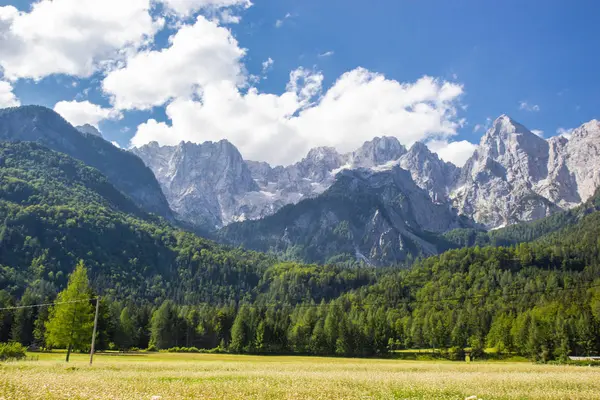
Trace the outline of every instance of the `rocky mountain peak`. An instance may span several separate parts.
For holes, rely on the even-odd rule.
[[[413,144],[407,152],[414,156],[431,157],[438,159],[438,156],[429,149],[426,144],[420,141],[418,141]]]
[[[513,139],[517,137],[521,137],[538,142],[543,141],[543,139],[533,133],[524,126],[507,115],[503,114],[494,121],[491,127],[482,138],[481,144],[484,145],[491,142],[506,141]]]
[[[99,130],[95,127],[89,124],[83,124],[85,125],[77,126],[76,128],[80,133],[101,137],[103,137]]]
[[[365,167],[371,167],[381,165],[398,159],[408,150],[400,143],[396,137],[391,137],[385,136],[383,137],[377,137],[370,141],[365,142],[359,149],[352,153],[349,157],[352,161],[351,163],[356,166]]]
[[[589,138],[595,138],[600,139],[600,121],[594,119],[586,123],[585,123],[578,128],[573,130],[572,139]]]
[[[449,189],[455,178],[458,170],[454,165],[443,161],[422,142],[415,142],[408,151],[408,152],[401,157],[399,163],[400,167],[410,172],[413,180],[419,187],[429,193],[432,200],[436,203],[441,203],[446,201]]]
[[[321,146],[323,147],[318,147],[311,149],[307,155],[304,160],[319,161],[323,161],[336,160],[341,156],[334,147]]]

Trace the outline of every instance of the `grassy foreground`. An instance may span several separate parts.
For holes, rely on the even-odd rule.
[[[95,365],[89,368],[87,355],[75,355],[69,364],[64,363],[64,353],[34,354],[39,360],[0,363],[0,399],[200,399],[204,398],[235,399],[243,398],[264,399],[463,399],[473,396],[482,399],[597,399],[600,392],[600,369],[586,367],[535,365],[529,363],[479,362],[473,363],[404,361],[297,357],[215,355],[201,354],[142,354],[131,355],[103,354],[95,356]]]

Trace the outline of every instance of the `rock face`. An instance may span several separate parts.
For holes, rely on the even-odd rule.
[[[76,129],[80,132],[84,134],[91,135],[99,137],[103,137],[99,130],[93,126],[89,124],[84,124],[86,125],[76,126]]]
[[[562,209],[572,208],[591,197],[600,183],[600,124],[595,119],[574,130],[570,139],[559,137],[544,140],[504,114],[496,120],[490,130],[484,135],[478,148],[463,168],[451,194],[450,199],[459,212],[490,228],[496,228],[520,222],[538,219]]]
[[[422,143],[417,142],[408,150],[395,138],[385,137],[372,139],[352,153],[340,154],[334,148],[322,147],[311,150],[304,159],[293,165],[272,167],[266,163],[244,160],[234,146],[227,142],[196,144],[187,143],[172,147],[162,147],[154,143],[133,150],[155,173],[173,209],[188,221],[205,224],[211,229],[220,228],[234,222],[259,219],[272,215],[285,206],[319,196],[327,191],[334,183],[337,175],[346,170],[367,169],[373,172],[383,172],[399,167],[407,171],[415,185],[426,192],[432,203],[456,208],[459,213],[491,229],[544,217],[559,210],[572,208],[589,198],[600,184],[600,122],[593,120],[574,130],[571,138],[555,137],[546,141],[506,115],[501,115],[483,137],[476,151],[464,167],[460,168],[441,160]]]
[[[432,201],[436,203],[447,203],[450,190],[458,176],[459,170],[455,165],[440,160],[436,154],[431,152],[427,146],[420,142],[416,142],[408,152],[401,157],[398,164],[402,168],[410,172],[413,180],[419,187],[427,191]]]
[[[53,150],[64,153],[85,163],[97,169],[108,178],[111,184],[128,196],[145,211],[154,213],[170,219],[172,214],[167,201],[154,175],[139,158],[129,152],[119,149],[95,134],[82,133],[66,121],[58,114],[52,110],[39,106],[24,106],[12,108],[0,109],[0,141],[26,141],[37,142]]]
[[[208,142],[201,144],[183,143],[178,146],[163,146],[153,143],[132,149],[154,172],[164,191],[171,206],[183,219],[212,228],[218,228],[233,222],[257,219],[271,215],[286,205],[298,203],[302,199],[315,197],[327,190],[334,182],[336,174],[345,169],[382,166],[401,157],[407,151],[395,138],[383,137],[366,143],[354,153],[340,154],[334,149],[325,147],[312,149],[304,159],[294,165],[273,167],[264,162],[244,161],[235,147],[227,141],[216,143]]]
[[[361,260],[374,265],[388,265],[404,261],[411,256],[436,254],[441,250],[439,238],[436,234],[457,228],[474,226],[471,222],[461,217],[446,204],[434,204],[427,192],[416,185],[408,171],[395,166],[378,173],[370,169],[345,170],[339,173],[333,185],[321,195],[284,208],[273,215],[259,220],[232,224],[219,231],[220,238],[230,243],[262,251],[271,251],[308,262],[328,263],[326,262]]]
[[[249,168],[236,148],[229,142],[223,140],[217,143],[208,142],[203,144],[181,143],[176,146],[160,147],[155,141],[141,148],[132,149],[133,153],[140,156],[153,170],[173,210],[184,220],[203,226],[217,226],[237,220],[240,216],[235,214],[239,207],[239,197],[248,192],[256,192],[260,189],[253,179]]]

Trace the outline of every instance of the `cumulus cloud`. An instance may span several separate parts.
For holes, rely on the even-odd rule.
[[[213,10],[230,7],[235,7],[248,8],[252,6],[252,2],[249,0],[160,0],[168,10],[182,16],[188,16],[193,14],[193,13],[204,9]]]
[[[532,112],[536,112],[540,111],[540,106],[536,104],[529,104],[529,103],[525,101],[521,101],[519,104],[519,109],[522,110]]]
[[[135,49],[150,39],[162,25],[162,20],[153,20],[150,14],[150,0],[41,0],[34,3],[29,12],[21,12],[11,6],[0,7],[0,64],[7,79],[31,78],[37,80],[52,74],[66,74],[81,77],[88,77],[105,64],[117,59],[128,49]]]
[[[245,78],[240,60],[245,54],[245,50],[240,48],[229,30],[218,25],[217,21],[211,21],[200,15],[193,25],[184,25],[169,40],[170,46],[161,50],[150,50],[139,52],[128,59],[125,67],[112,71],[107,75],[102,84],[104,92],[111,96],[115,107],[122,110],[137,109],[143,110],[162,105],[174,98],[187,98],[193,96],[205,86],[225,80],[240,84],[244,83]]]
[[[462,86],[425,76],[414,83],[401,83],[361,68],[343,74],[327,92],[323,93],[322,87],[323,77],[321,73],[301,68],[292,72],[285,92],[280,95],[261,93],[253,87],[242,94],[233,82],[223,81],[205,87],[199,99],[176,99],[165,108],[170,124],[151,120],[139,126],[131,142],[135,147],[154,141],[164,144],[176,144],[183,140],[197,142],[226,138],[236,145],[246,158],[287,165],[300,159],[310,148],[318,146],[333,146],[342,151],[350,151],[376,136],[396,136],[403,144],[410,145],[416,141],[434,137],[445,139],[454,135],[461,122],[456,115],[458,100],[463,91]]]
[[[473,154],[477,147],[476,145],[466,141],[458,141],[450,142],[447,140],[432,140],[426,143],[430,150],[438,154],[441,159],[447,162],[450,162],[459,167],[463,167],[466,162]]]
[[[218,14],[218,20],[219,20],[221,24],[236,24],[240,23],[241,19],[242,18],[238,15],[233,14],[231,10],[227,9],[226,10],[220,11]]]
[[[89,124],[97,128],[100,121],[108,119],[119,119],[123,116],[117,111],[109,108],[105,108],[87,101],[60,101],[54,106],[54,110],[74,126]]]
[[[13,91],[12,85],[8,82],[0,80],[0,108],[20,106],[20,103]]]

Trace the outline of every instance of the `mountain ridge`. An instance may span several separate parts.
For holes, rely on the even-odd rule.
[[[172,214],[167,201],[152,171],[137,157],[129,152],[119,149],[96,134],[88,134],[82,133],[70,124],[54,111],[43,106],[21,106],[10,108],[0,109],[0,141],[26,141],[37,142],[53,150],[61,152],[73,157],[101,171],[115,187],[130,197],[147,211],[171,219]]]

